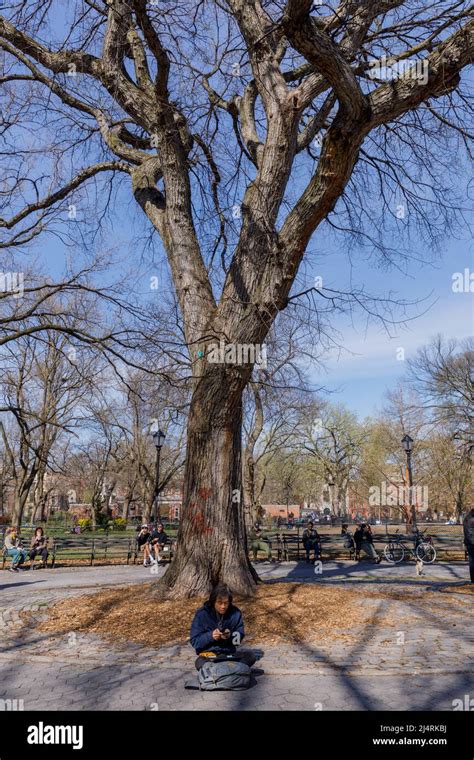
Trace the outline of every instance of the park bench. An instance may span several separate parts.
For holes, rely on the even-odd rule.
[[[97,564],[118,563],[129,564],[131,560],[135,565],[140,557],[135,536],[130,537],[105,534],[100,536],[71,535],[71,537],[55,537],[53,529],[49,538],[49,562],[51,566],[74,564]],[[305,556],[301,530],[297,529],[290,532],[266,533],[274,553],[276,548],[277,560],[303,560]],[[429,532],[436,550],[438,560],[468,560],[461,531]],[[343,556],[354,559],[354,552],[344,547],[344,540],[341,535],[320,533],[321,541],[321,558],[326,560]],[[375,549],[381,554],[387,542],[400,538],[406,543],[410,543],[413,537],[401,531],[399,533],[373,532]],[[21,535],[24,547],[28,550],[34,530],[22,528]],[[2,543],[1,566],[3,570],[7,562],[6,551],[3,546],[3,536],[6,529],[0,528],[0,539]],[[169,539],[169,559],[171,562],[175,549],[175,539]]]
[[[86,563],[91,566],[95,564],[110,564],[118,561],[129,564],[133,553],[133,538],[112,538],[108,536],[87,538],[79,537],[58,538],[54,540],[51,552],[52,556],[52,567],[69,563],[78,564]]]
[[[277,537],[277,556],[279,561],[290,561],[294,559],[298,561],[306,557],[306,553],[303,542],[303,534],[298,531],[290,533],[280,533]],[[320,560],[343,554],[351,559],[355,557],[354,549],[349,549],[344,546],[344,538],[339,535],[326,535],[320,532]]]
[[[437,554],[437,560],[467,560],[468,557],[461,532],[445,534],[426,531],[426,535],[431,537],[432,542]],[[378,552],[383,552],[385,545],[390,542],[400,540],[407,545],[412,546],[414,538],[413,534],[407,534],[404,532],[400,531],[397,533],[373,533],[374,544]]]
[[[463,541],[462,533],[439,534],[434,532],[431,536],[439,560],[458,559],[456,560],[467,559],[467,554]],[[279,561],[302,560],[306,555],[303,544],[302,533],[298,532],[280,533],[277,537],[277,556]],[[327,535],[320,532],[321,544],[321,551],[320,558],[327,560],[342,556],[351,559],[355,559],[355,550],[344,547],[344,540],[343,536],[336,534]],[[373,532],[373,539],[374,547],[381,554],[386,544],[390,542],[401,538],[404,543],[411,544],[413,536],[401,532],[397,533]]]
[[[459,560],[463,559],[468,560],[468,554],[464,542],[462,533],[457,533],[451,532],[449,533],[430,533],[433,543],[437,553],[438,559],[445,559],[443,560],[455,559]]]
[[[164,550],[161,549],[162,561],[167,560],[171,562],[175,552],[176,548],[176,540],[169,537],[164,546]],[[139,561],[143,561],[143,553],[139,549],[138,544],[136,539],[134,539],[132,552],[133,564],[135,564]]]

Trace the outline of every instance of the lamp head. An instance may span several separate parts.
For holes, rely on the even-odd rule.
[[[164,432],[160,429],[159,429],[153,433],[153,438],[154,444],[156,448],[160,448],[163,446],[165,439],[166,436]]]

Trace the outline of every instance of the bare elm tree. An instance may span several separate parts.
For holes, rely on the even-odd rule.
[[[184,504],[177,555],[158,589],[172,598],[203,594],[218,580],[229,582],[237,593],[252,594],[257,580],[247,557],[241,490],[241,443],[242,393],[251,378],[255,354],[240,363],[232,359],[235,347],[261,347],[278,313],[286,307],[307,247],[322,222],[367,240],[381,256],[393,256],[397,248],[389,245],[389,227],[401,219],[393,200],[436,238],[464,210],[441,179],[459,145],[470,151],[472,106],[464,79],[474,51],[473,7],[462,0],[341,0],[337,2],[246,0],[88,0],[71,2],[13,0],[0,24],[0,45],[3,51],[2,159],[6,165],[0,224],[7,236],[3,244],[21,245],[50,229],[60,230],[65,201],[73,194],[92,209],[91,224],[101,219],[103,204],[117,198],[123,215],[134,197],[147,222],[159,235],[168,260],[193,371],[184,484]],[[230,349],[229,361],[208,361],[220,340]],[[375,214],[372,202],[383,208],[382,221],[369,233]],[[313,294],[316,303],[328,295],[319,287]]]

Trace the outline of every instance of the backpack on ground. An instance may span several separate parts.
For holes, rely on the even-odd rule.
[[[241,690],[249,688],[251,680],[251,670],[249,666],[244,663],[237,660],[228,660],[226,661],[205,663],[200,669],[198,674],[200,690],[212,691],[215,690]]]

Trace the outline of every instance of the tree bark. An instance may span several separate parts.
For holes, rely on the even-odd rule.
[[[247,447],[244,451],[243,484],[244,516],[247,529],[248,529],[257,521],[257,509],[255,495],[255,465],[252,454]]]
[[[152,506],[152,502],[150,500],[148,496],[146,498],[144,511],[143,514],[143,522],[149,523],[151,519]]]
[[[20,528],[23,515],[29,492],[29,489],[24,490],[15,490],[13,513],[12,511],[12,525],[18,529]]]
[[[129,516],[130,509],[130,505],[133,497],[129,494],[126,494],[124,501],[122,512],[122,519],[128,520]]]
[[[405,521],[405,526],[406,534],[411,534],[413,529],[413,518],[412,514],[411,507],[403,507],[403,513]]]
[[[246,381],[242,368],[213,366],[200,380],[193,394],[187,432],[187,456],[185,469],[183,507],[179,530],[177,551],[173,563],[163,579],[158,582],[158,593],[169,598],[183,598],[207,594],[218,581],[228,584],[234,593],[246,596],[254,593],[258,577],[249,560],[241,494],[242,467],[241,460],[242,391]]]
[[[45,473],[42,467],[38,472],[36,485],[34,493],[34,506],[32,514],[32,522],[35,523],[44,520],[44,516],[46,503],[46,495],[44,491],[44,479]]]

